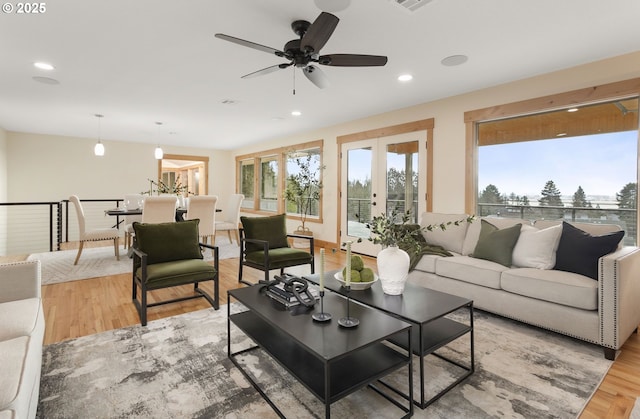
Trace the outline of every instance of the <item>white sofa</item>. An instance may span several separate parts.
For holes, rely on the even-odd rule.
[[[0,265],[0,419],[18,419],[35,418],[37,409],[42,361],[42,352],[45,327],[45,322],[41,297],[41,270],[39,261],[30,261],[5,264]]]
[[[529,220],[506,218],[486,218],[495,228],[506,229],[520,222],[523,226],[511,255],[512,259],[509,267],[493,261],[471,257],[480,236],[481,220],[449,226],[445,231],[436,229],[422,233],[428,243],[442,246],[455,256],[424,255],[410,274],[408,281],[428,288],[472,299],[476,308],[570,336],[602,346],[606,359],[614,359],[617,352],[640,323],[640,248],[630,246],[619,246],[603,257],[593,259],[593,274],[596,279],[581,274],[554,269],[556,253],[563,228],[561,221],[536,221],[534,227]],[[423,213],[421,222],[422,226],[464,219],[466,214]],[[569,223],[596,237],[620,229],[617,225],[604,224]]]

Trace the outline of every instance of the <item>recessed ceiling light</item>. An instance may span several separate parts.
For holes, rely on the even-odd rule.
[[[35,62],[34,65],[37,68],[43,70],[54,70],[55,68],[54,66],[48,63],[44,62]]]
[[[291,115],[294,116],[301,116],[302,112],[301,114],[301,111],[295,110],[291,112]]]
[[[441,61],[441,64],[445,66],[455,66],[460,65],[464,63],[469,59],[466,55],[453,55],[445,58]]]
[[[35,76],[31,78],[34,79],[32,80],[42,83],[52,85],[56,85],[60,83],[58,80],[52,78],[46,77]]]
[[[398,80],[402,82],[406,82],[412,80],[413,78],[414,77],[410,74],[403,74],[399,76],[398,75]]]
[[[570,112],[576,112],[580,109],[576,108],[571,108],[566,111]]]

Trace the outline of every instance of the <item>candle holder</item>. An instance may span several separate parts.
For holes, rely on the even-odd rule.
[[[323,301],[325,293],[325,292],[326,291],[322,290],[319,292],[320,296],[320,313],[316,313],[312,314],[312,319],[319,322],[323,322],[330,321],[332,318],[331,314],[327,313],[324,312],[324,308]]]
[[[355,327],[359,325],[359,319],[350,316],[350,285],[345,286],[346,290],[347,302],[347,313],[346,317],[344,317],[338,320],[338,324],[342,327],[349,328]]]

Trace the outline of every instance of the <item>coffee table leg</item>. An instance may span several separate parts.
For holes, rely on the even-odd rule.
[[[326,419],[330,419],[330,397],[331,393],[330,384],[330,367],[326,362],[325,364],[325,387],[324,385],[325,391],[325,417]]]

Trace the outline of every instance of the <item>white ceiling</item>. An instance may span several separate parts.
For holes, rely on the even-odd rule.
[[[46,2],[46,13],[35,15],[0,13],[0,127],[12,131],[98,138],[98,122],[94,114],[103,114],[100,131],[102,139],[228,149],[401,108],[618,55],[640,50],[640,0],[434,0],[414,12],[405,11],[391,0],[352,0],[349,8],[335,13],[341,20],[321,54],[342,53],[386,55],[390,58],[386,67],[348,68],[321,66],[332,85],[321,91],[306,79],[299,68],[295,70],[296,95],[292,95],[294,69],[290,68],[256,78],[240,79],[242,75],[286,61],[266,53],[217,39],[214,33],[224,33],[278,49],[296,37],[289,25],[296,19],[314,20],[321,11],[312,0],[59,0]],[[440,62],[444,57],[464,53],[470,59],[459,67],[445,67]],[[33,67],[35,60],[53,63],[55,70],[47,72]],[[401,84],[395,78],[405,71],[414,74],[413,82]],[[51,85],[33,81],[34,76],[55,78],[60,84]],[[294,108],[304,113],[299,118],[289,115]],[[234,101],[233,106],[221,103],[226,100]],[[164,122],[159,130],[155,121]]]

